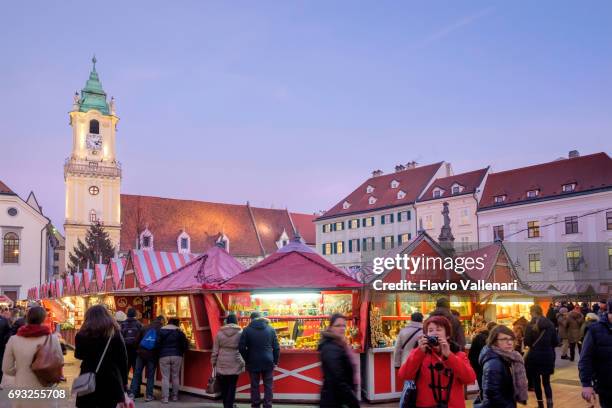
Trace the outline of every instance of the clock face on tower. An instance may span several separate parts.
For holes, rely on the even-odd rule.
[[[102,147],[102,140],[100,135],[98,134],[88,134],[86,140],[87,148],[93,151],[97,151],[101,149]]]

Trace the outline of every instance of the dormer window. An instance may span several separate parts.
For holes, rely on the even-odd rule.
[[[438,198],[442,196],[443,192],[443,190],[439,188],[437,188],[433,190],[433,198]]]
[[[228,237],[224,234],[221,234],[216,241],[217,245],[221,246],[223,248],[229,253],[229,248],[230,242]]]
[[[576,185],[576,183],[567,183],[569,184],[564,184],[562,187],[562,191],[565,192],[571,192],[575,191]]]
[[[507,197],[505,194],[503,195],[499,195],[494,197],[494,200],[495,204],[500,204],[505,202]]]
[[[183,232],[178,236],[177,240],[177,244],[178,252],[181,253],[190,253],[190,237],[185,231],[181,231]]]
[[[98,121],[94,119],[89,122],[89,133],[92,134],[99,134],[99,123]]]
[[[371,205],[375,204],[377,200],[376,198],[372,196],[372,197],[369,198],[368,203]]]
[[[391,188],[396,189],[394,188],[398,188],[400,183],[396,180],[392,180],[390,184]]]
[[[140,235],[140,245],[141,249],[146,250],[152,250],[154,245],[153,238],[153,234],[146,228]]]
[[[284,228],[279,238],[276,242],[276,245],[279,249],[285,246],[289,243],[289,237]]]
[[[400,190],[401,191],[398,191],[397,195],[397,199],[402,199],[406,197],[406,193],[404,191]]]
[[[343,204],[343,209],[345,209],[345,210],[349,208],[352,205],[347,201],[346,200]]]
[[[369,194],[373,193],[374,191],[374,187],[370,185],[369,184],[366,188],[366,193]]]
[[[527,191],[527,198],[534,198],[538,197],[539,193],[539,190],[537,189],[533,189],[535,190],[531,190]]]
[[[451,189],[451,193],[454,195],[459,194],[463,191],[463,186],[462,186],[458,184],[454,184]]]

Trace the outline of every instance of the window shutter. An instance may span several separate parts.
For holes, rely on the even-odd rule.
[[[390,215],[390,223],[394,223],[394,215],[392,212]]]
[[[349,240],[348,243],[349,244],[348,246],[349,248],[348,247],[348,252],[351,253],[353,252],[352,247],[353,240]]]
[[[391,244],[390,248],[393,248],[394,246],[394,236],[390,236],[391,242]]]
[[[361,248],[360,250],[360,243],[359,239],[356,239],[355,242],[357,246],[357,252],[360,252]]]
[[[401,222],[402,216],[402,212],[398,212],[397,218],[397,222]]]
[[[373,227],[375,224],[375,217],[371,217],[372,225]]]
[[[355,220],[357,221],[356,225],[358,229],[360,226],[360,219]]]
[[[407,220],[411,220],[411,212],[409,211],[406,212],[407,218]]]
[[[381,218],[381,225],[384,225],[385,223],[385,215],[382,215]]]

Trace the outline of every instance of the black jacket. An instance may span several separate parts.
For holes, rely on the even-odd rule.
[[[10,335],[16,335],[19,328],[25,325],[26,323],[26,321],[24,317],[20,317],[14,321],[12,327],[11,325],[11,330]]]
[[[442,316],[447,318],[451,324],[452,330],[452,334],[451,339],[463,350],[466,344],[465,333],[462,325],[458,318],[451,313],[449,309],[438,307],[429,316]]]
[[[180,356],[182,357],[185,352],[189,347],[189,342],[185,334],[177,326],[171,325],[165,325],[159,332],[157,341],[158,343],[158,353],[159,357]]]
[[[0,355],[4,353],[5,347],[8,340],[11,335],[11,326],[8,320],[0,315]]]
[[[121,332],[124,338],[126,344],[126,348],[136,349],[142,337],[142,332],[143,326],[136,318],[130,317],[121,323]]]
[[[517,405],[514,399],[514,387],[509,364],[494,351],[487,346],[481,351],[479,362],[483,369],[482,383],[483,391],[483,400],[480,408],[515,408]]]
[[[524,345],[530,348],[525,359],[526,370],[530,373],[537,374],[546,374],[551,375],[554,373],[555,361],[555,349],[559,343],[557,334],[552,322],[548,318],[542,317],[533,320],[527,327],[525,332]],[[542,333],[542,336],[539,341],[538,338]]]
[[[610,362],[612,362],[612,323],[610,323],[605,314],[605,319],[603,318],[599,321],[590,325],[585,337],[580,355],[580,359],[578,364],[580,381],[583,387],[587,387],[594,386],[596,391],[612,389],[612,378],[610,366]]]
[[[278,363],[280,351],[278,340],[275,330],[269,326],[267,318],[260,318],[252,321],[242,332],[239,344],[239,350],[246,364],[246,370],[255,372],[272,370]]]
[[[347,406],[350,408],[355,407],[359,407],[359,402],[354,393],[355,387],[353,379],[353,367],[345,347],[331,333],[323,332],[320,344],[318,348],[320,355],[322,370],[324,378],[320,398],[320,407],[340,407]]]
[[[480,383],[482,376],[482,367],[479,361],[480,353],[485,346],[489,333],[487,330],[483,330],[474,336],[471,343],[471,346],[468,353],[468,357],[470,364],[474,370]]]
[[[81,397],[77,397],[76,406],[80,408],[115,408],[118,403],[124,401],[124,393],[128,378],[127,354],[122,335],[118,332],[112,338],[105,356],[96,377],[96,388],[94,393]],[[95,372],[96,368],[107,342],[109,338],[103,336],[92,338],[78,332],[75,338],[75,358],[82,360],[81,365],[81,374],[89,372]]]

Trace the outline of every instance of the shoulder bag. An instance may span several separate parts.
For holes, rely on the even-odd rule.
[[[110,342],[114,335],[114,332],[112,332],[107,342],[101,357],[96,368],[95,372],[90,372],[79,375],[74,381],[72,387],[71,393],[76,395],[77,397],[81,397],[95,392],[96,386],[96,375],[100,367],[109,346]]]
[[[30,367],[41,384],[46,387],[60,382],[62,375],[62,369],[64,364],[62,352],[60,348],[56,348],[51,338],[52,335],[48,335],[45,340],[41,345],[38,345]]]

